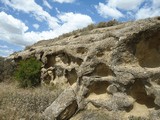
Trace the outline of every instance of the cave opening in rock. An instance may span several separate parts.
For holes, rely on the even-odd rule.
[[[89,95],[90,93],[94,93],[98,95],[107,93],[107,90],[106,90],[109,85],[110,84],[106,81],[97,81],[95,82],[94,82],[90,85],[88,87],[89,91]]]
[[[152,68],[156,67],[160,67],[160,33],[159,31],[157,32],[153,32],[152,35],[151,35],[148,37],[144,35],[142,35],[144,36],[139,38],[142,39],[137,45],[136,43],[136,51],[135,55],[139,62],[140,66],[145,67]]]
[[[128,93],[128,94],[134,98],[136,102],[140,104],[145,105],[149,108],[153,108],[157,106],[156,105],[154,102],[154,96],[147,95],[145,88],[145,86],[142,79],[137,79],[131,87],[131,88]]]
[[[65,76],[67,79],[70,85],[74,84],[77,80],[77,74],[75,69],[73,69],[70,71],[67,70],[65,74]]]
[[[47,62],[45,66],[46,68],[53,67],[55,63],[55,55],[49,55],[45,56],[47,57]]]
[[[70,55],[69,58],[70,56],[70,65],[72,61],[74,63],[75,63],[80,66],[82,64],[83,60],[81,58],[77,58],[73,56]]]
[[[80,66],[82,64],[83,60],[79,58],[77,58],[69,54],[62,52],[63,53],[59,52],[61,53],[51,54],[53,55],[49,55],[45,56],[47,57],[47,62],[45,66],[45,68],[48,68],[52,66],[52,67],[56,64],[60,64],[63,65],[61,64],[70,65],[71,63],[75,63],[79,65]]]
[[[87,53],[88,49],[87,51],[87,48],[83,47],[78,47],[77,49],[77,53],[78,53],[82,54]]]
[[[104,77],[110,75],[112,75],[113,77],[114,74],[112,70],[105,64],[103,63],[99,63],[95,68],[93,72],[92,71],[92,76],[97,76]]]
[[[43,82],[46,84],[50,84],[51,78],[51,76],[47,75],[46,77],[45,75]]]
[[[22,59],[22,57],[20,56],[16,57],[18,58],[14,58],[14,61],[17,63],[21,61]]]
[[[83,60],[79,58],[77,58],[73,56],[70,54],[62,52],[63,53],[59,53],[57,56],[61,59],[64,64],[66,64],[70,65],[72,62],[78,64],[80,66],[82,64]]]

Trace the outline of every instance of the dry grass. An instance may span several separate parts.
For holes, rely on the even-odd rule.
[[[58,89],[50,90],[49,88],[45,87],[34,88],[34,89],[29,88],[27,89],[17,88],[15,84],[13,83],[8,83],[10,84],[5,83],[1,82],[3,83],[0,83],[0,120],[41,120],[43,119],[42,112],[54,101],[57,96],[61,93],[62,89]]]

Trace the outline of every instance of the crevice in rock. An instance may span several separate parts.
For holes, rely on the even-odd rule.
[[[83,47],[78,47],[77,49],[77,53],[83,54],[88,52],[87,48]]]
[[[104,56],[104,50],[99,50],[98,52],[97,50],[96,56],[99,57],[100,57]]]
[[[57,120],[69,120],[69,118],[71,118],[76,112],[78,108],[78,106],[76,101],[77,100],[73,101],[73,103],[67,107],[66,108],[57,118]]]
[[[97,57],[101,57],[105,55],[105,52],[110,52],[111,50],[111,46],[109,45],[104,48],[100,48],[102,47],[98,48],[100,47],[96,48],[96,55]]]
[[[128,92],[128,94],[134,98],[136,100],[134,101],[140,104],[145,105],[149,108],[153,108],[158,106],[156,104],[155,106],[154,99],[155,99],[154,96],[151,96],[147,95],[146,90],[145,92],[145,87],[142,79],[139,79],[135,80],[134,84],[133,84]]]
[[[95,68],[93,72],[92,71],[91,76],[98,76],[103,77],[111,75],[111,76],[115,76],[114,72],[105,64],[103,63],[99,63]]]
[[[67,79],[70,85],[74,84],[77,80],[77,74],[75,69],[73,69],[70,71],[67,70],[65,74],[65,76]]]
[[[44,52],[42,50],[40,53],[40,60],[43,61],[41,59],[44,54]]]
[[[45,56],[47,57],[47,62],[45,66],[45,68],[53,67],[55,63],[55,55],[49,55]]]
[[[157,84],[158,85],[160,85],[160,73],[156,74],[153,74],[155,75],[151,77],[151,81]]]
[[[105,94],[107,93],[107,90],[106,90],[109,85],[110,84],[106,81],[96,81],[92,83],[88,86],[89,91],[88,95],[92,93],[95,93],[96,95]]]
[[[48,85],[49,83],[50,85],[51,77],[52,76],[47,75],[46,77],[45,75],[43,82]]]
[[[21,61],[22,59],[22,57],[20,56],[16,57],[18,58],[14,58],[14,61],[17,63]]]
[[[102,57],[104,54],[105,49],[101,48],[97,48],[96,53],[97,58],[98,57]]]
[[[82,59],[71,56],[70,57],[70,61],[71,61],[70,64],[72,63],[71,62],[75,63],[76,63],[80,66],[82,64],[83,60]]]

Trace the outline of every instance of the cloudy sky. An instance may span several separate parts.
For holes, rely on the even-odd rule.
[[[40,40],[48,39],[53,38],[65,33],[72,31],[76,29],[82,28],[92,23],[97,23],[101,21],[108,21],[114,19],[121,21],[125,21],[134,20],[156,16],[160,16],[160,0],[0,0],[0,56],[7,56],[12,53],[16,51],[22,50],[26,46],[30,45]]]

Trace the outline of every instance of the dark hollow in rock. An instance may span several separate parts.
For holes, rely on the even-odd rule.
[[[74,102],[66,108],[57,118],[57,120],[67,120],[72,117],[75,113],[78,107],[77,102],[76,101],[72,101]]]
[[[98,76],[103,77],[111,75],[114,76],[114,74],[112,70],[105,64],[103,63],[99,63],[95,68],[91,75],[92,76]]]
[[[109,85],[110,84],[106,81],[98,81],[91,83],[88,87],[89,91],[89,95],[90,93],[94,93],[98,95],[107,93],[107,90],[106,90]]]
[[[160,85],[160,73],[156,73],[158,74],[153,74],[155,75],[151,77],[151,81],[159,85]]]
[[[52,77],[48,75],[44,77],[44,81],[42,81],[46,84],[50,84],[51,78]]]
[[[47,57],[47,62],[45,66],[45,68],[48,68],[52,66],[53,67],[55,63],[55,55],[49,55],[45,56]]]
[[[77,74],[75,69],[73,69],[70,71],[67,70],[65,74],[65,76],[67,79],[70,85],[74,84],[77,80]]]
[[[137,79],[131,87],[131,88],[128,93],[129,95],[133,97],[136,101],[137,103],[145,105],[149,108],[152,108],[157,107],[154,102],[154,97],[152,96],[147,95],[146,90],[145,92],[145,87],[142,79]]]
[[[16,57],[18,58],[14,58],[14,61],[17,63],[21,61],[22,59],[22,57],[20,56]]]
[[[79,53],[83,54],[88,52],[87,48],[83,47],[78,47],[77,49],[77,53]]]
[[[143,39],[136,45],[136,52],[135,56],[136,56],[139,62],[140,66],[145,67],[152,68],[156,67],[160,67],[160,32],[157,32],[155,33],[151,36],[148,38],[143,38],[145,39],[141,38]]]
[[[80,66],[82,64],[83,60],[79,58],[77,58],[69,54],[62,52],[58,52],[58,53],[50,55],[45,56],[47,57],[47,62],[45,66],[45,68],[48,68],[52,66],[53,67],[57,61],[56,62],[56,57],[59,57],[61,61],[65,64],[71,65],[70,64],[72,63],[70,62],[76,63]]]

